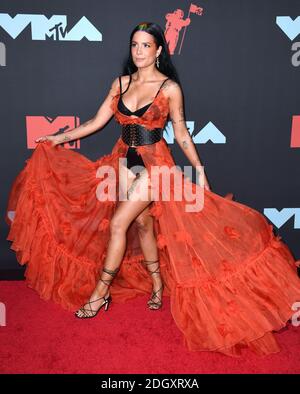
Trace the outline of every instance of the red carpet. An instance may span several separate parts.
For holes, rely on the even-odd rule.
[[[245,349],[241,358],[231,358],[221,354],[205,352],[188,352],[183,345],[183,339],[171,316],[168,297],[164,297],[164,305],[162,311],[151,311],[146,308],[147,297],[141,297],[123,304],[112,304],[107,312],[101,311],[95,319],[83,320],[76,319],[73,314],[52,303],[41,300],[37,294],[26,286],[24,281],[8,282],[0,282],[0,301],[6,305],[6,326],[0,327],[0,373],[178,373],[300,373],[300,327],[289,326],[276,335],[282,349],[280,353],[260,358]]]

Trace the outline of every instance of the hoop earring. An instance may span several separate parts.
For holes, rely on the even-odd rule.
[[[159,67],[159,55],[156,59],[156,65],[158,69]]]

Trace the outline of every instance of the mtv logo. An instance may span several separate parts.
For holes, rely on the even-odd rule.
[[[37,138],[45,135],[58,135],[76,127],[80,124],[79,121],[79,117],[73,116],[59,116],[54,118],[43,116],[26,116],[27,143],[27,149],[35,149],[38,143],[34,142]],[[65,148],[70,149],[80,148],[80,140],[74,140],[63,144]]]
[[[289,145],[293,148],[299,148],[300,146],[300,117],[299,115],[297,116],[293,116],[292,121],[291,140],[291,145]]]
[[[13,17],[6,13],[0,13],[0,27],[10,35],[14,40],[29,26],[31,26],[31,30],[32,40],[44,40],[50,38],[56,41],[81,41],[84,37],[89,41],[102,41],[102,35],[90,21],[84,16],[68,31],[67,26],[67,15],[54,15],[49,18],[41,14],[17,14]]]
[[[276,19],[276,23],[291,41],[293,41],[300,33],[300,16],[299,16],[294,20],[289,16],[277,16]]]
[[[279,211],[278,209],[274,208],[265,208],[264,210],[264,214],[278,229],[284,225],[286,223],[292,218],[294,219],[294,229],[299,229],[300,227],[300,208],[284,208]]]
[[[226,144],[226,137],[211,121],[206,124],[200,131],[195,134],[195,121],[186,121],[186,126],[193,140],[194,144],[204,144],[210,141],[215,144]],[[168,122],[165,128],[163,136],[168,144],[173,144],[175,137],[174,130],[170,122]]]

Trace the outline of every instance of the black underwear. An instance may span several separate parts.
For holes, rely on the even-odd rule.
[[[139,168],[131,169],[131,167],[139,165],[145,167],[145,165],[143,161],[141,156],[139,155],[138,154],[135,147],[128,147],[127,156],[126,154],[127,162],[127,168],[130,169],[136,175],[142,171],[143,169],[144,168],[138,169]]]

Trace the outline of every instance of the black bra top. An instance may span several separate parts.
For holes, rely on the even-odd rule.
[[[124,104],[123,99],[122,101],[122,96],[128,89],[132,79],[131,75],[130,73],[130,78],[129,83],[125,91],[123,93],[122,90],[121,78],[119,75],[120,91],[121,92],[120,97],[118,103],[118,109],[122,114],[130,116],[131,115],[137,116],[140,117],[144,115],[144,114],[152,104],[153,102],[150,103],[140,108],[133,112],[128,109]],[[156,98],[160,90],[167,79],[169,79],[170,78],[166,78],[161,85],[155,97]]]

